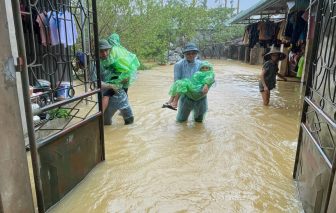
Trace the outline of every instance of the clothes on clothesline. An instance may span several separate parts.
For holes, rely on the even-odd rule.
[[[311,36],[312,32],[311,27],[308,33],[308,25],[307,23],[309,14],[305,11],[299,11],[290,13],[285,20],[278,22],[270,21],[266,19],[261,21],[257,23],[254,23],[245,27],[243,39],[243,44],[247,45],[252,49],[258,42],[259,46],[268,47],[275,44],[276,45],[285,44],[285,46],[290,46],[291,43],[294,48],[297,45],[298,41],[305,42],[307,35]],[[311,20],[315,18],[310,17],[310,21]]]
[[[46,24],[49,28],[49,31],[51,39],[51,45],[58,45],[60,43],[59,38],[58,22],[57,13],[55,12],[50,11],[47,13]]]
[[[40,12],[34,7],[24,7],[22,4],[19,9],[23,12],[31,13],[29,14],[22,14],[22,21],[25,33],[31,33],[33,28],[33,32],[37,37],[37,42],[45,47],[48,44],[53,46],[63,44],[64,48],[68,46],[74,45],[78,36],[76,25],[76,21],[74,17],[71,13],[66,10],[64,13],[60,12],[53,11],[45,12]]]
[[[47,46],[47,41],[51,46],[51,42],[50,33],[48,33],[48,40],[47,37],[46,30],[45,26],[47,13],[45,12],[41,13],[40,13],[36,19],[36,23],[37,22],[39,26],[41,39],[41,43],[43,46]]]
[[[60,33],[61,43],[65,46],[63,47],[67,47],[67,45],[72,45],[76,43],[76,40],[78,37],[75,20],[72,14],[67,11],[64,12],[66,13],[59,13],[58,16]]]

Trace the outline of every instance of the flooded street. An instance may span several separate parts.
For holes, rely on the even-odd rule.
[[[303,212],[294,181],[292,177],[303,99],[301,84],[292,82],[277,82],[277,88],[271,91],[270,107],[263,107],[258,85],[261,66],[250,66],[237,61],[217,60],[209,60],[213,65],[217,83],[216,87],[210,89],[208,96],[209,111],[206,116],[204,123],[196,123],[189,118],[189,122],[181,123],[176,122],[176,111],[160,108],[169,98],[168,92],[173,83],[173,65],[155,67],[150,70],[140,71],[135,83],[129,90],[129,99],[135,115],[135,124],[125,126],[121,116],[114,115],[112,126],[105,126],[105,144],[106,160],[98,165],[86,178],[83,182],[53,208],[48,213],[61,213],[148,212],[292,212]]]

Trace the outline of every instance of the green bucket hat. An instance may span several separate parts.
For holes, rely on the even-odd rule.
[[[112,47],[108,42],[106,39],[102,39],[100,40],[99,41],[99,50],[111,49]]]
[[[195,44],[191,43],[190,43],[186,45],[183,52],[184,53],[191,51],[196,51],[198,54],[199,51]]]

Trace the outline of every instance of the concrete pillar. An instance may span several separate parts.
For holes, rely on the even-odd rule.
[[[265,54],[266,50],[266,48],[264,47],[260,47],[259,45],[258,60],[258,64],[257,62],[258,65],[262,64],[260,65],[264,64],[264,60],[263,55]]]
[[[244,63],[247,63],[248,52],[249,48],[248,46],[245,46],[245,52]]]
[[[0,57],[0,129],[0,204],[1,209],[5,213],[26,213],[35,212],[33,201],[29,175],[27,157],[24,142],[24,138],[20,112],[16,79],[17,78],[15,70],[14,59],[12,55],[7,17],[6,6],[11,9],[11,7],[5,3],[7,1],[0,1],[0,14],[1,20],[0,27],[0,47],[1,45]]]
[[[311,39],[307,39],[306,42],[305,54],[304,55],[305,59],[303,69],[301,78],[301,82],[305,83],[307,80],[309,68],[309,64],[311,63],[310,58],[310,57],[312,53],[312,46],[313,40]]]
[[[260,47],[259,45],[255,45],[252,49],[251,47],[250,56],[250,64],[253,65],[258,65],[259,59],[259,51]]]
[[[279,73],[284,76],[288,75],[287,74],[288,60],[288,49],[284,47],[284,44],[281,44],[280,51],[286,54],[286,59],[283,60],[278,62]]]

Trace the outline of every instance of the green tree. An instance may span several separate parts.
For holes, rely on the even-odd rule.
[[[200,51],[204,54],[204,52],[207,48],[210,52],[212,58],[220,55],[218,51],[220,45],[223,45],[225,49],[232,43],[232,39],[243,34],[243,26],[237,25],[229,25],[228,22],[233,16],[234,8],[227,8],[219,7],[217,8],[211,8],[203,12],[203,16],[200,16],[200,23],[197,28],[198,34],[196,38],[196,43],[198,43]]]
[[[142,58],[151,59],[160,55],[167,50],[170,42],[182,47],[191,41],[195,40],[203,47],[208,46],[212,43],[228,43],[233,37],[241,32],[241,27],[226,26],[225,22],[233,15],[233,9],[221,8],[214,8],[208,9],[206,6],[207,0],[195,0],[190,3],[186,0],[167,0],[165,5],[162,0],[102,0],[98,2],[98,16],[99,38],[106,38],[113,33],[119,34],[121,45]]]

